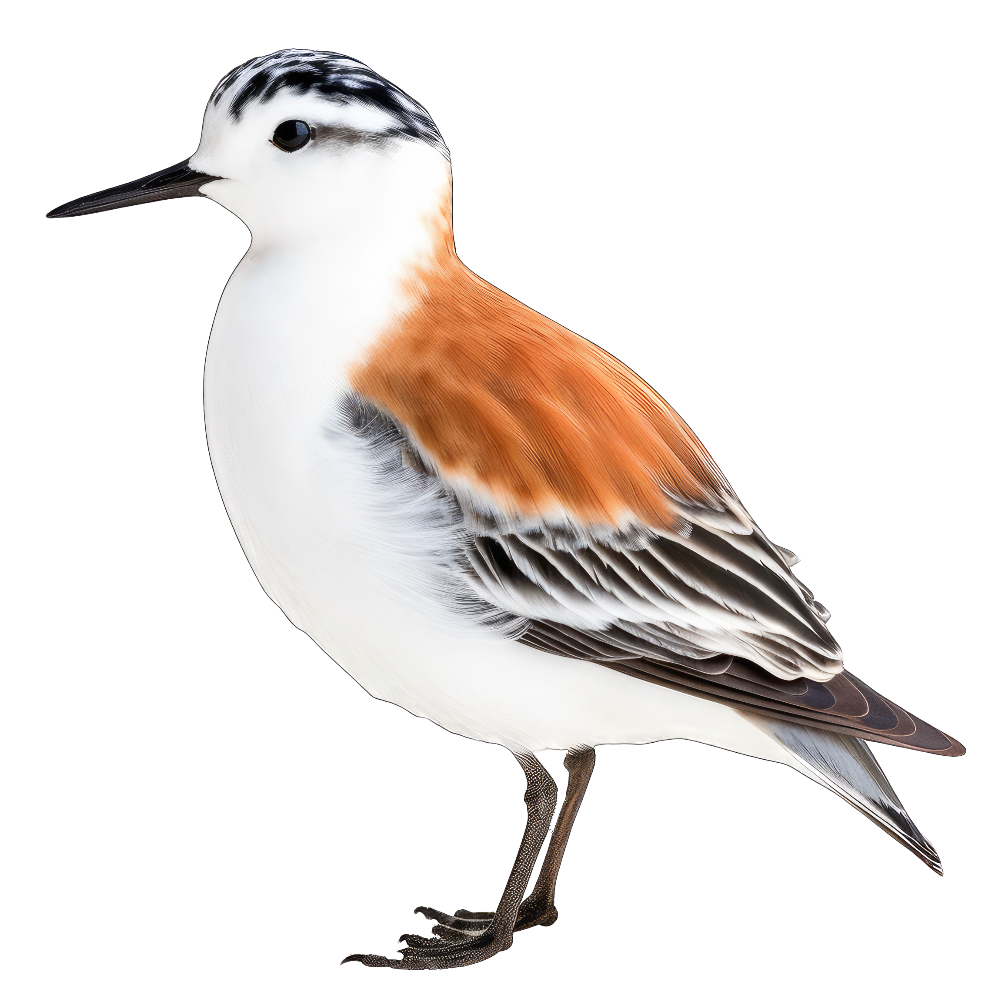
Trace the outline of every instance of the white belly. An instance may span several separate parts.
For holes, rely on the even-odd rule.
[[[376,481],[363,444],[338,422],[338,405],[348,387],[344,374],[346,362],[383,319],[377,308],[344,313],[335,298],[321,301],[313,313],[294,304],[305,301],[308,278],[295,263],[265,270],[248,260],[234,275],[220,305],[206,360],[206,426],[213,465],[226,508],[249,561],[266,592],[288,616],[373,696],[393,703],[461,735],[525,750],[686,738],[788,763],[784,750],[734,710],[620,674],[604,666],[551,655],[509,640],[441,600],[441,576],[435,565],[449,529],[413,528],[421,518],[419,503]],[[372,295],[368,301],[385,302],[385,293]]]

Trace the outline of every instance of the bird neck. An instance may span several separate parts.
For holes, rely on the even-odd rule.
[[[424,284],[432,274],[465,272],[455,253],[452,231],[452,197],[450,173],[445,171],[434,188],[411,191],[408,201],[395,192],[395,211],[385,211],[371,200],[357,199],[353,217],[343,216],[340,224],[296,239],[274,239],[255,231],[251,247],[228,285],[212,335],[215,353],[228,351],[227,343],[240,351],[254,351],[271,342],[285,356],[302,358],[300,368],[328,372],[341,369],[418,304]]]
[[[346,252],[368,262],[390,258],[405,260],[425,252],[439,242],[442,216],[451,232],[451,163],[439,152],[420,142],[403,142],[390,153],[363,146],[338,156],[319,159],[292,182],[266,188],[266,199],[260,196],[263,184],[246,191],[221,192],[218,200],[238,202],[235,210],[252,231],[254,252],[304,253],[310,255]]]

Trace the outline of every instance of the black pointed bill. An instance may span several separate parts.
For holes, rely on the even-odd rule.
[[[64,218],[96,213],[123,207],[176,198],[201,196],[201,188],[204,184],[220,178],[191,169],[186,160],[165,169],[128,183],[100,191],[64,204],[47,213],[47,218]]]

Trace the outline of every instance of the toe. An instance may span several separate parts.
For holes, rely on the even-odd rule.
[[[489,911],[471,911],[460,909],[453,915],[431,907],[419,906],[414,912],[423,915],[428,919],[436,921],[441,926],[461,931],[479,932],[487,929],[495,914]],[[433,931],[437,934],[437,928]]]
[[[368,967],[420,970],[454,968],[481,962],[512,946],[512,931],[501,931],[493,925],[494,912],[458,909],[454,915],[429,907],[420,906],[413,911],[437,922],[432,929],[433,938],[414,934],[403,934],[398,940],[406,946],[400,949],[401,959],[395,959],[369,954],[351,954],[340,963],[358,962]]]
[[[383,956],[371,954],[352,954],[342,960],[341,965],[351,962],[358,962],[368,967],[386,967],[399,966],[401,962],[391,960]]]

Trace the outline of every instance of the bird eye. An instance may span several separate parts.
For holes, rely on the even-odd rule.
[[[310,140],[312,136],[312,131],[308,123],[298,120],[290,120],[282,123],[276,128],[271,141],[276,146],[286,152],[293,152],[305,146]]]

